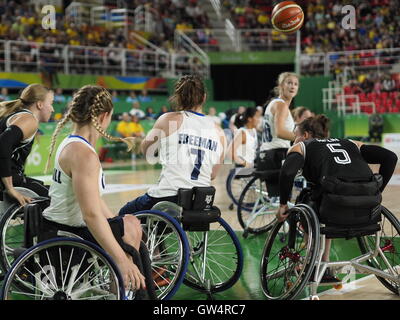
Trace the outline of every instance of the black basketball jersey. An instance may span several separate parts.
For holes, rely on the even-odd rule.
[[[357,145],[348,139],[340,139],[333,138],[329,139],[312,139],[304,141],[304,147],[303,151],[305,156],[305,163],[303,169],[303,175],[308,181],[318,185],[322,177],[329,176],[354,180],[363,180],[372,176],[372,171],[365,160],[362,157]]]
[[[26,160],[30,153],[34,142],[34,136],[24,141],[21,141],[18,145],[14,146],[11,157],[12,161],[12,168],[11,166],[12,175],[20,175],[20,176],[24,174],[24,169]],[[0,134],[4,132],[9,126],[8,121],[9,119],[19,113],[32,113],[28,110],[24,109],[11,114],[8,116],[0,119]]]

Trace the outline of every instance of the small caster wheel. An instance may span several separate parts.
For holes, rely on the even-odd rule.
[[[318,296],[316,294],[315,296],[311,296],[310,299],[311,300],[320,300]]]
[[[229,210],[233,210],[234,208],[234,204],[233,203],[229,205]]]

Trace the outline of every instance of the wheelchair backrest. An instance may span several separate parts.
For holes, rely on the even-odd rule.
[[[347,179],[335,177],[324,177],[321,181],[321,199],[319,208],[320,220],[323,223],[328,225],[353,226],[358,226],[375,224],[380,221],[380,205],[382,200],[382,196],[379,189],[382,184],[382,177],[378,175],[374,175],[366,179]]]
[[[195,187],[191,189],[182,188],[178,190],[178,204],[183,208],[182,215],[182,222],[184,230],[193,231],[208,231],[210,223],[217,221],[221,214],[219,209],[213,205],[215,196],[215,188],[211,186],[209,187]]]
[[[37,238],[40,235],[42,222],[42,211],[50,204],[50,199],[46,198],[41,198],[28,204],[24,206],[24,247],[28,248],[34,245]]]

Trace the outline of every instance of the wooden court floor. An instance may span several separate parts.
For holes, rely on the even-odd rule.
[[[106,176],[106,183],[112,185],[122,190],[104,195],[105,201],[114,212],[118,212],[121,207],[127,202],[145,193],[149,186],[157,183],[161,169],[148,166],[142,160],[138,160],[135,164],[126,163],[104,164]],[[368,276],[346,284],[341,291],[328,288],[320,295],[321,300],[400,300],[400,297],[393,294],[387,289],[373,276]],[[222,169],[213,184],[217,189],[215,204],[221,209],[223,218],[231,225],[234,230],[238,231],[242,230],[237,221],[236,210],[229,210],[230,201],[226,193],[225,182],[230,166],[226,165]],[[394,177],[386,189],[383,195],[383,204],[400,219],[400,168],[397,168]],[[259,279],[258,270],[253,270],[255,272],[246,272],[245,278],[247,288],[252,288],[252,292],[260,292],[254,296],[245,294],[241,297],[235,294],[231,299],[264,299],[259,284]],[[244,258],[245,264],[251,264],[256,269],[259,264],[260,255],[254,254],[246,257],[246,246],[250,247],[257,242],[253,237],[241,240],[245,256]],[[184,294],[179,294],[179,290],[177,295],[181,300],[189,297]],[[226,299],[221,292],[217,298]],[[261,246],[262,251],[262,241],[258,240]],[[376,172],[376,167],[372,169]],[[196,298],[201,299],[201,295]],[[190,292],[191,295],[195,293]]]

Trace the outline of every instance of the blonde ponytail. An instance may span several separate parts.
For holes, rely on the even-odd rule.
[[[51,90],[40,84],[35,83],[28,86],[23,90],[19,98],[15,100],[0,102],[0,118],[5,117],[30,106],[39,101],[44,101],[48,92]]]

